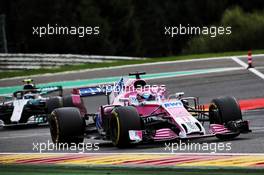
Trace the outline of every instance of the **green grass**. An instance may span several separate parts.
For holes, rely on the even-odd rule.
[[[172,61],[178,60],[197,59],[201,58],[218,57],[226,56],[243,55],[247,55],[247,51],[236,51],[234,52],[214,53],[199,54],[185,55],[172,56],[168,57],[148,58],[144,60],[135,60],[117,61],[105,63],[94,63],[77,65],[67,66],[63,66],[58,68],[44,69],[30,70],[14,71],[10,71],[0,72],[0,79],[13,77],[22,76],[28,76],[40,74],[51,73],[55,73],[69,71],[74,71],[79,70],[90,69],[108,67],[112,67],[124,65],[140,64],[147,63],[155,62]],[[253,51],[253,54],[259,54],[264,53],[264,50],[257,50]]]
[[[0,165],[0,174],[9,175],[58,175],[72,174],[77,175],[100,175],[104,174],[109,175],[151,175],[155,174],[166,175],[171,175],[175,174],[180,175],[234,175],[232,174],[240,175],[244,175],[248,174],[253,175],[260,175],[264,173],[264,169],[245,168],[241,168],[233,167],[235,168],[215,167],[194,167],[190,168],[186,167],[138,167],[129,167],[93,166],[88,166],[90,165],[85,166],[53,165]]]

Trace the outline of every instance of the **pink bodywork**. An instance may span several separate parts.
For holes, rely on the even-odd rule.
[[[211,133],[215,134],[219,134],[223,133],[232,132],[230,131],[222,125],[218,124],[211,124],[209,128],[209,129],[211,132]]]
[[[71,97],[72,97],[72,101],[75,107],[79,108],[81,115],[84,116],[84,114],[88,113],[87,112],[87,111],[84,105],[83,106],[83,102],[80,96],[81,95],[72,94]]]
[[[154,90],[150,88],[148,88],[132,91],[122,93],[118,94],[114,94],[113,105],[118,105],[125,106],[130,105],[134,106],[137,110],[139,115],[142,117],[150,115],[154,110],[156,112],[153,114],[163,113],[165,112],[172,123],[174,123],[182,132],[186,132],[182,125],[178,122],[180,120],[184,122],[193,122],[194,119],[196,121],[195,122],[199,123],[182,105],[170,108],[166,108],[163,106],[159,108],[157,108],[163,104],[175,102],[175,99],[173,100],[166,99],[165,94],[166,96],[166,90],[164,86],[160,87],[156,87]],[[167,140],[174,139],[178,137],[179,137],[178,134],[173,131],[169,128],[164,128],[156,131],[156,133],[154,137],[154,140]],[[147,102],[143,105],[136,105],[131,102],[130,97],[135,98],[137,97],[137,94],[141,94],[144,93],[150,93],[158,98],[155,101]],[[133,89],[134,84],[139,80],[129,79],[130,80],[125,83],[125,89]]]
[[[138,90],[133,88],[137,81],[145,81],[141,79],[140,80],[134,79],[128,79],[124,84],[125,91],[120,93],[112,92],[110,95],[110,104],[104,106],[104,113],[109,113],[113,107],[118,105],[125,106],[129,105],[134,106],[137,110],[139,115],[142,117],[150,115],[154,110],[156,114],[159,113],[166,113],[171,122],[175,124],[179,129],[181,134],[176,133],[169,128],[165,128],[157,130],[153,139],[156,140],[170,140],[178,138],[189,138],[204,137],[211,136],[217,134],[231,132],[222,125],[214,124],[210,125],[209,129],[210,133],[206,135],[205,130],[198,120],[191,115],[185,108],[184,106],[180,104],[180,100],[174,99],[166,99],[166,89],[164,86],[155,88],[155,89],[146,88]],[[143,105],[138,104],[134,104],[131,100],[131,98],[136,98],[138,94],[146,92],[156,96],[156,100],[150,102],[146,101]],[[77,94],[78,89],[74,89],[73,92],[72,99],[75,106],[79,108],[82,114],[86,114],[87,112],[78,93]],[[196,127],[200,129],[198,133],[197,131],[191,133],[187,133],[187,132],[183,125],[189,127],[188,125],[192,125],[191,127]],[[166,103],[178,104],[178,106],[170,107],[164,107]],[[160,106],[163,106],[158,109],[156,109]],[[100,113],[101,108],[98,112]]]

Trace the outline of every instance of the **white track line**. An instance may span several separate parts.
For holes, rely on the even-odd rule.
[[[134,64],[130,65],[114,66],[110,67],[96,68],[79,70],[69,71],[54,73],[47,73],[43,74],[31,75],[30,76],[31,77],[44,77],[58,75],[63,75],[75,73],[79,73],[95,71],[114,69],[120,69],[134,67],[143,66],[160,65],[176,63],[191,62],[208,61],[215,60],[228,59],[233,58],[230,56],[225,56],[223,57],[219,57],[203,58],[193,59],[181,60],[169,61],[165,61],[150,63]],[[29,76],[18,76],[18,77],[5,78],[1,79],[0,78],[0,83],[1,81],[18,79],[25,78],[29,77]],[[253,56],[256,57],[260,57],[264,56],[264,54],[257,54]],[[239,55],[235,56],[232,56],[235,58],[239,57],[243,57],[246,55]]]
[[[34,138],[41,135],[42,136],[50,136],[50,133],[44,133],[38,134],[40,133],[36,134],[32,134],[30,135],[26,134],[14,136],[8,136],[0,137],[1,141],[3,139],[8,139],[23,138],[34,137]]]
[[[74,71],[69,71],[54,73],[48,73],[35,75],[31,75],[30,77],[43,77],[58,75],[64,75],[68,74],[77,73],[89,72],[94,71],[107,70],[112,69],[110,70],[117,69],[129,68],[132,67],[145,66],[160,65],[178,63],[192,62],[209,61],[225,59],[229,59],[232,57],[228,56],[223,56],[225,57],[218,57],[204,58],[192,59],[182,60],[168,61],[164,61],[148,63],[137,64],[127,65],[117,66],[98,68],[86,69]],[[16,79],[25,78],[29,77],[29,76],[20,76],[18,77],[14,77],[1,79],[0,81],[11,80]],[[264,54],[259,54],[257,55],[253,55],[256,56],[264,56]],[[240,57],[245,55],[239,55],[235,57]]]
[[[186,73],[181,74],[169,75],[163,75],[159,77],[153,77],[145,78],[145,80],[154,80],[167,78],[171,78],[187,76],[200,75],[216,73],[227,72],[235,71],[239,70],[243,70],[243,68],[242,68],[238,66],[238,67],[220,68],[214,68],[217,70],[212,70],[208,72],[199,72],[191,74],[186,74]],[[63,89],[69,89],[83,87],[83,85],[78,85],[80,86],[74,85],[70,85],[72,86],[63,87]],[[113,84],[114,82],[110,83],[93,83],[86,86],[96,86],[102,84]],[[11,95],[11,93],[3,94],[0,93],[0,96],[7,96]],[[86,79],[76,79],[74,80],[68,80],[71,81],[83,81]],[[52,83],[59,83],[68,82],[66,81],[59,81],[55,82]],[[7,86],[3,88],[13,87],[11,86]],[[46,85],[41,83],[40,85]],[[185,70],[188,71],[192,71],[190,70]],[[160,74],[158,73],[153,73],[156,74]],[[213,67],[212,69],[214,69]],[[151,75],[150,73],[149,75]],[[110,78],[109,76],[108,78]],[[92,79],[94,79],[93,77]],[[1,83],[1,79],[0,81]]]
[[[253,73],[259,77],[264,80],[264,74],[257,70],[258,69],[253,68],[249,68],[248,70]],[[247,69],[248,65],[244,62],[242,61],[237,57],[231,57],[233,61],[234,61],[240,65],[244,68]]]
[[[19,76],[15,77],[7,78],[0,79],[0,83],[2,81],[18,79],[26,78],[30,77],[34,78],[35,77],[44,77],[60,75],[64,75],[78,73],[82,73],[95,71],[110,70],[117,69],[130,68],[142,66],[146,66],[161,65],[177,63],[193,62],[197,62],[215,60],[226,59],[230,59],[230,57],[213,57],[209,58],[203,58],[184,60],[166,61],[148,63],[136,64],[126,65],[116,66],[97,68],[91,68],[79,70],[69,71],[54,73],[48,73],[40,74],[25,76]]]

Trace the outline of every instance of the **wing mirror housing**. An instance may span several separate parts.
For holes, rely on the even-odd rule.
[[[176,93],[175,94],[176,98],[180,99],[181,98],[184,96],[184,92],[178,92]]]

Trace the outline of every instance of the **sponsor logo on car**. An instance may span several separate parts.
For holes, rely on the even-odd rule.
[[[164,103],[164,107],[167,108],[181,107],[183,106],[182,102],[178,101],[174,101],[176,102],[168,102]]]

